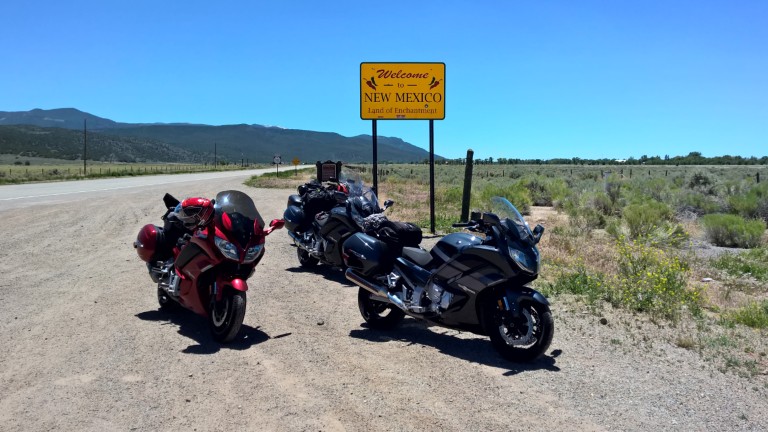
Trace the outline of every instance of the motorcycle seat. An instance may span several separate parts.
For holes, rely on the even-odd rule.
[[[431,254],[427,251],[423,249],[414,247],[403,247],[402,255],[406,258],[417,264],[422,267],[426,267],[432,260]]]

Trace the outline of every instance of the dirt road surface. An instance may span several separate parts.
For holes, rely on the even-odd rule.
[[[191,313],[159,313],[153,284],[131,245],[141,225],[158,222],[163,210],[161,195],[213,197],[219,190],[240,189],[252,195],[265,220],[281,216],[290,190],[268,190],[245,187],[243,176],[58,195],[55,201],[39,200],[0,208],[3,229],[0,253],[0,431],[446,431],[635,430],[768,430],[768,391],[751,380],[719,372],[693,352],[661,343],[648,350],[621,341],[621,330],[611,324],[599,325],[595,316],[553,305],[557,332],[545,357],[533,364],[510,364],[496,355],[486,337],[425,325],[409,318],[397,331],[382,333],[366,328],[356,306],[356,289],[345,281],[341,272],[323,267],[316,272],[301,271],[288,235],[283,230],[267,238],[267,253],[251,279],[243,331],[234,343],[222,346],[211,340],[204,319]]]

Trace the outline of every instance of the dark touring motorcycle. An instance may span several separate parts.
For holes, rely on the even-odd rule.
[[[354,234],[360,232],[370,232],[379,227],[380,222],[387,220],[382,213],[395,202],[387,200],[381,208],[374,190],[364,185],[359,174],[354,172],[347,176],[342,176],[338,181],[325,186],[312,182],[299,187],[300,195],[295,194],[290,196],[283,217],[286,229],[296,245],[299,263],[303,267],[312,267],[319,263],[337,267],[344,267],[342,252],[342,244]]]
[[[493,346],[502,356],[511,361],[532,361],[544,353],[551,343],[554,331],[554,322],[545,296],[526,285],[538,277],[540,257],[536,246],[545,230],[540,224],[532,231],[516,208],[506,198],[494,197],[491,204],[492,212],[472,213],[469,223],[453,224],[481,234],[477,236],[464,232],[448,234],[429,251],[412,247],[403,247],[401,256],[394,256],[383,241],[362,233],[355,234],[344,243],[343,253],[347,265],[346,278],[359,286],[358,301],[360,312],[371,329],[388,329],[397,326],[406,314],[442,326],[489,336]]]
[[[221,192],[211,201],[195,197],[196,204],[203,203],[206,207],[194,207],[197,216],[207,211],[211,212],[183,228],[174,210],[182,211],[181,203],[167,193],[163,199],[168,210],[163,218],[166,222],[164,228],[149,223],[141,229],[134,244],[138,254],[147,264],[150,276],[157,285],[157,295],[161,310],[171,311],[179,305],[207,318],[213,338],[220,342],[229,342],[237,336],[245,316],[247,281],[264,254],[265,237],[274,230],[283,227],[283,220],[274,219],[265,230],[263,220],[257,210],[252,199],[243,192],[230,190]]]

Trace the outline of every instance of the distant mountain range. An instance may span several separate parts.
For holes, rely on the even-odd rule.
[[[321,132],[242,124],[218,126],[179,123],[169,124],[160,123],[148,124],[122,123],[70,108],[48,110],[36,109],[20,112],[0,112],[0,153],[66,159],[82,159],[83,137],[87,139],[87,159],[120,162],[214,162],[214,151],[217,161],[239,162],[245,160],[252,162],[272,162],[274,154],[281,154],[284,164],[296,157],[305,163],[328,160],[350,162],[372,162],[372,139],[370,135],[347,137],[332,132]],[[397,138],[378,136],[378,162],[410,162],[423,161],[429,157],[429,152]],[[436,154],[435,159],[444,159]],[[87,127],[84,135],[84,122]]]

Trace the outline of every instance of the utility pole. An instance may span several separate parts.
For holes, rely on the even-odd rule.
[[[86,168],[87,170],[86,161],[87,141],[86,123],[86,119],[84,119],[84,138],[83,159],[83,164],[84,168],[83,171],[83,175],[85,176],[87,175]]]
[[[215,141],[214,146],[214,170],[217,170],[217,144]]]

